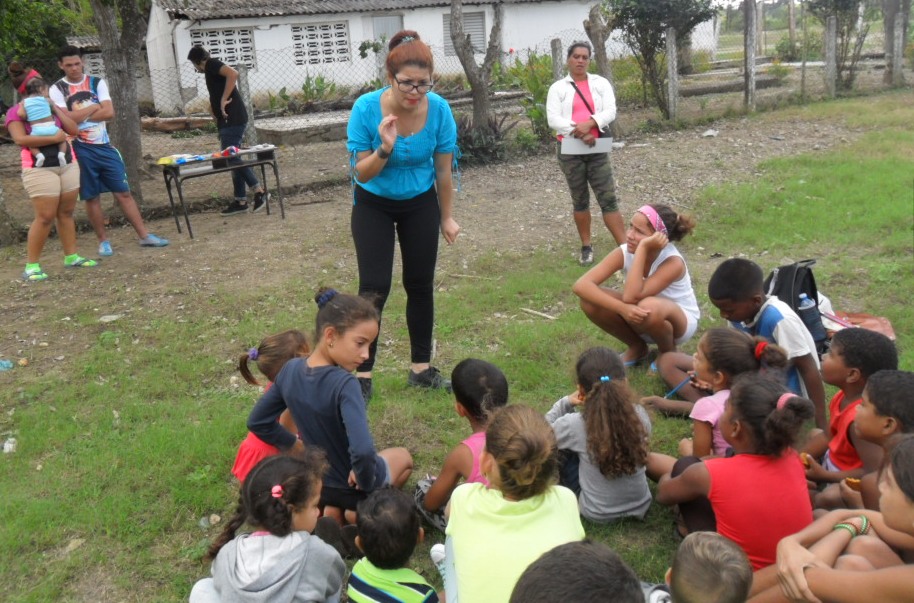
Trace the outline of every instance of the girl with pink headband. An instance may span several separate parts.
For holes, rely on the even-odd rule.
[[[685,260],[674,244],[695,229],[695,221],[691,216],[678,214],[667,205],[648,204],[639,208],[632,217],[624,244],[614,250],[576,282],[573,289],[580,299],[582,309],[592,322],[627,346],[622,355],[626,367],[638,365],[648,360],[650,344],[656,344],[660,354],[676,351],[678,346],[691,338],[697,328],[700,313]],[[625,275],[621,289],[603,286],[607,280],[620,271]]]

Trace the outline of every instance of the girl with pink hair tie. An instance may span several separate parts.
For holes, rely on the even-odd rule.
[[[581,308],[592,322],[627,346],[622,355],[626,367],[638,365],[648,360],[650,344],[656,344],[660,354],[677,350],[677,346],[690,339],[696,330],[700,314],[685,259],[673,243],[682,239],[694,229],[695,221],[691,216],[677,213],[667,205],[648,204],[639,208],[632,216],[625,243],[610,253],[599,263],[578,279],[572,289],[581,301]],[[625,275],[621,288],[610,288],[603,284],[618,271]]]

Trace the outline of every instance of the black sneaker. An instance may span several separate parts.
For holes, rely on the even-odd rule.
[[[418,373],[409,370],[407,385],[415,387],[420,387],[432,389],[445,389],[449,394],[452,390],[451,382],[441,375],[440,371],[434,367],[430,367]]]
[[[581,253],[579,262],[581,266],[588,266],[593,264],[594,259],[593,250],[591,246],[581,246]]]
[[[271,198],[270,192],[257,192],[254,196],[252,213],[258,213],[266,204]]]
[[[370,401],[373,393],[373,389],[372,380],[370,377],[357,377],[363,398],[366,404]]]
[[[247,203],[242,204],[238,200],[234,200],[231,204],[220,212],[222,216],[229,216],[242,213],[246,213],[248,211],[248,207]]]

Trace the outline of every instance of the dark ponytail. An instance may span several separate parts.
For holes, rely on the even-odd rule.
[[[814,406],[810,400],[791,394],[782,383],[768,376],[751,373],[746,373],[736,378],[731,389],[729,401],[736,418],[750,431],[755,444],[755,454],[778,456],[787,448],[793,446],[804,423],[814,416]]]

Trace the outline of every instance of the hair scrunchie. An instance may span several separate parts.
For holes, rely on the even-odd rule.
[[[259,356],[259,352],[257,348],[253,347],[248,350],[248,356],[249,360],[253,361],[257,360]]]
[[[271,494],[273,498],[282,498],[284,491],[282,484],[278,484],[273,486],[271,490]]]
[[[769,344],[767,341],[763,341],[756,344],[754,351],[754,356],[756,360],[761,361],[762,355],[765,349]]]
[[[320,310],[339,293],[335,289],[329,288],[319,295],[316,302]]]

